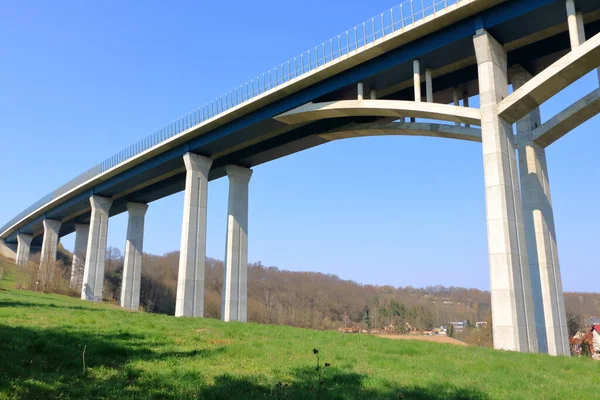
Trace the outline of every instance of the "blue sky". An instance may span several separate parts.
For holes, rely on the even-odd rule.
[[[132,1],[76,2],[0,2],[0,149],[2,202],[0,224],[80,172],[248,79],[393,6],[399,1],[307,0],[301,3],[260,0],[221,2],[180,1],[176,3]],[[489,284],[481,146],[475,143],[429,138],[399,137],[373,137],[334,142],[256,167],[250,187],[250,260],[291,270],[308,270],[334,274],[363,283],[422,286],[440,284],[488,289]],[[595,117],[547,149],[564,288],[571,291],[598,291],[597,281],[590,279],[599,269],[600,173],[597,150],[600,146],[599,117]],[[178,194],[150,204],[146,222],[145,251],[158,254],[179,249],[183,196]],[[224,258],[227,181],[222,179],[209,184],[207,255]],[[544,121],[599,85],[595,73],[581,79],[541,107]],[[125,213],[110,220],[109,245],[123,248],[126,230]],[[73,248],[73,234],[62,239],[67,248]]]

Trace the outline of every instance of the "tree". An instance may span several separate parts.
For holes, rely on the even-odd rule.
[[[376,329],[378,324],[377,323],[377,313],[379,309],[380,305],[379,297],[377,296],[375,296],[374,300],[373,319],[372,326],[373,324],[373,329]]]
[[[582,327],[582,319],[580,315],[572,312],[567,312],[567,324],[569,337],[574,337],[577,333]]]
[[[453,324],[449,324],[449,325],[447,329],[447,336],[449,337],[453,337],[454,333],[454,328]]]
[[[365,305],[362,315],[362,322],[366,325],[369,330],[371,329],[371,324],[370,311],[368,307],[368,306]]]

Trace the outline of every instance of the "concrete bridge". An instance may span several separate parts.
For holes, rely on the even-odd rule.
[[[418,135],[481,142],[485,187],[494,341],[495,349],[568,355],[569,348],[545,148],[583,122],[597,114],[600,108],[600,89],[596,88],[543,124],[538,106],[574,81],[600,66],[600,1],[591,0],[408,0],[250,81],[168,125],[73,179],[38,201],[0,228],[0,237],[7,246],[15,246],[17,264],[27,264],[31,246],[41,246],[40,277],[56,257],[57,244],[62,236],[76,232],[72,285],[81,289],[82,300],[101,301],[109,217],[125,212],[129,214],[121,302],[122,307],[138,309],[144,229],[144,216],[150,202],[183,190],[185,195],[176,307],[176,316],[203,317],[206,233],[207,184],[210,180],[229,177],[229,193],[222,317],[225,321],[247,321],[248,190],[253,166],[334,140],[373,135]],[[469,98],[480,96],[480,108],[469,107]],[[80,263],[86,265],[81,275],[76,267]]]

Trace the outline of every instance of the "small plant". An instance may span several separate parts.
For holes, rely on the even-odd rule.
[[[275,386],[274,390],[272,395],[276,397],[278,399],[283,399],[287,398],[287,394],[286,391],[289,386],[287,383],[278,382]]]
[[[320,363],[319,350],[315,348],[313,350],[313,354],[315,354],[317,360],[316,363],[316,368],[318,380],[317,393],[317,399],[321,399],[321,393],[325,383],[325,380],[323,376],[324,369],[330,367],[331,364],[326,362],[322,367]]]
[[[82,354],[82,361],[83,365],[82,369],[83,371],[83,375],[87,374],[86,373],[85,355],[86,350],[87,346],[88,345],[84,345],[84,348]]]

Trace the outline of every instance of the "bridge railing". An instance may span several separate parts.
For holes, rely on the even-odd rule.
[[[226,111],[307,73],[406,27],[451,5],[458,3],[462,0],[406,0],[398,5],[344,32],[256,77],[168,124],[152,134],[110,157],[81,174],[42,198],[24,210],[0,228],[0,235],[17,222],[50,201],[64,194],[83,183],[170,138]]]

